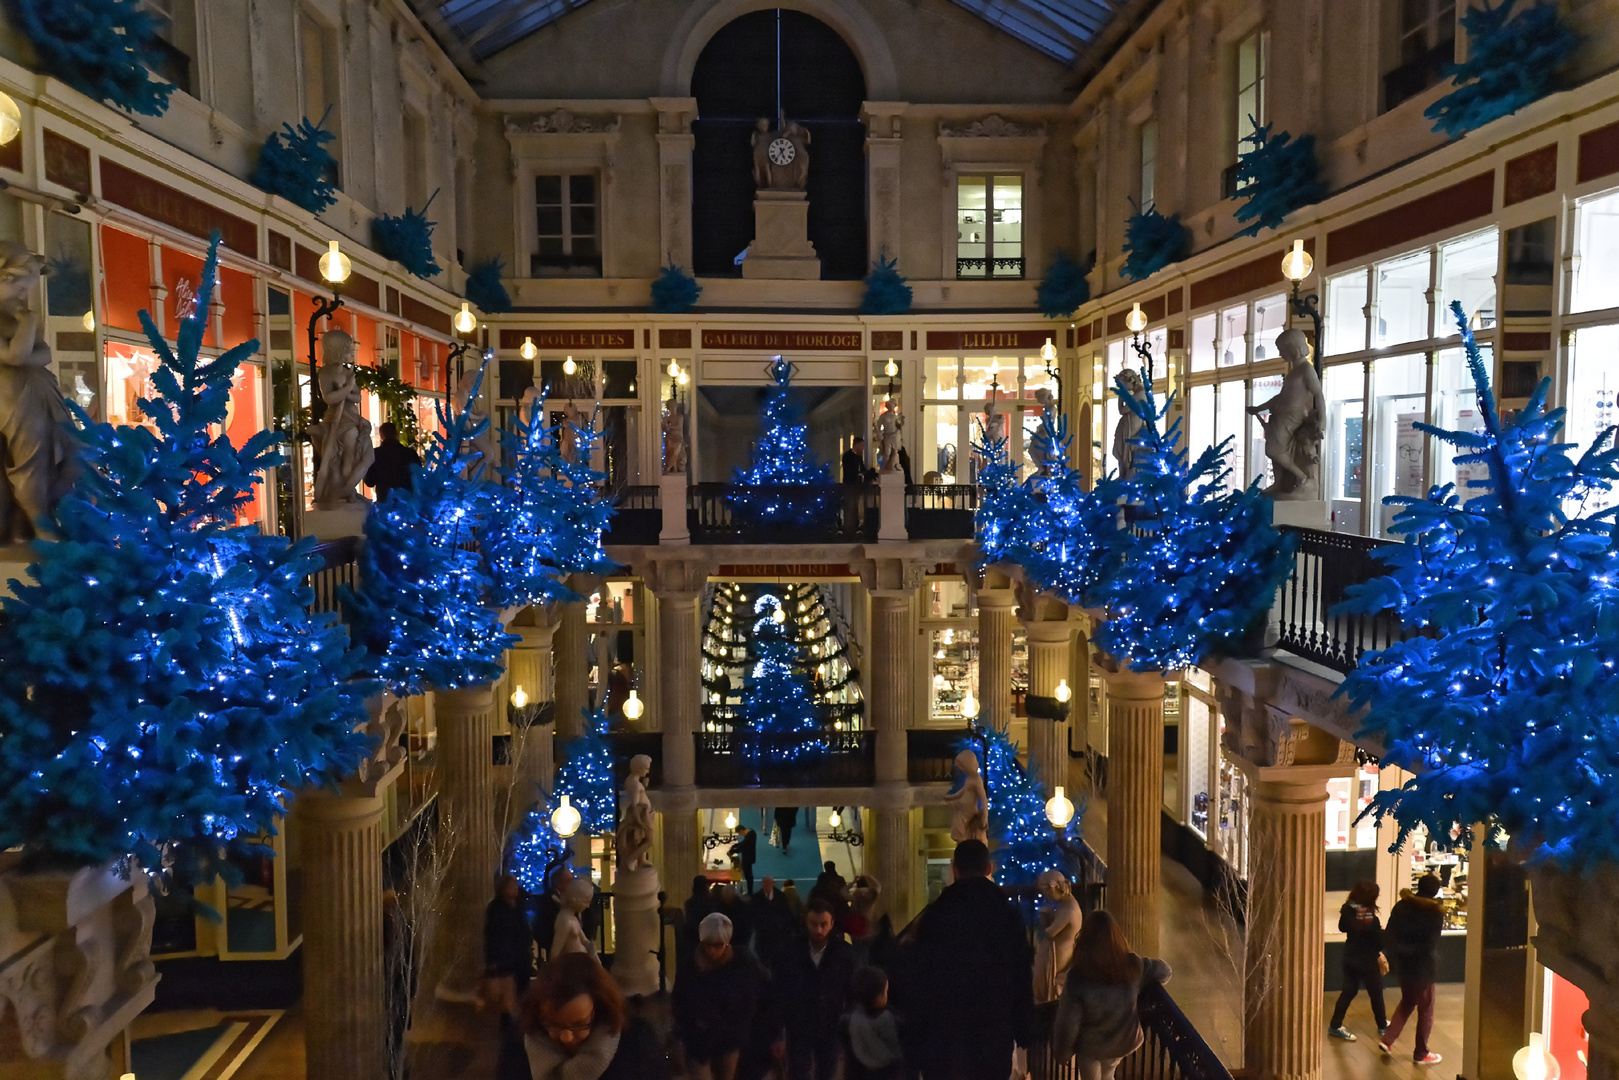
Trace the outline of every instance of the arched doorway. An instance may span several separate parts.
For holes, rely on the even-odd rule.
[[[786,9],[766,9],[745,15],[724,26],[703,48],[692,75],[692,94],[698,103],[693,160],[693,259],[696,273],[705,276],[739,276],[734,259],[751,242],[754,227],[751,135],[757,118],[774,118],[777,108],[777,44],[779,28],[781,108],[787,116],[811,131],[808,233],[820,257],[823,279],[860,279],[867,273],[864,137],[860,113],[866,82],[855,54],[835,30],[809,15]]]

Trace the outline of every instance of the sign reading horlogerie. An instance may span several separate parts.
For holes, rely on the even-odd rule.
[[[782,331],[716,330],[704,329],[701,335],[701,347],[706,350],[739,350],[773,352],[810,352],[814,351],[851,352],[863,352],[863,334],[861,330],[843,331]]]

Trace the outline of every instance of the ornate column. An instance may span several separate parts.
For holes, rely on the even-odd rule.
[[[861,675],[868,708],[867,723],[876,733],[876,761],[875,778],[878,786],[908,784],[908,761],[907,732],[912,720],[912,683],[915,660],[914,635],[912,614],[916,590],[921,586],[926,567],[924,562],[899,559],[874,559],[863,565],[861,575],[871,601],[870,648]]]
[[[515,689],[521,686],[528,698],[527,712],[532,716],[528,724],[521,724],[515,713],[510,712],[517,775],[513,779],[514,794],[508,816],[508,827],[516,821],[537,798],[536,786],[550,791],[555,767],[553,736],[555,713],[552,644],[557,625],[542,608],[530,608],[533,625],[512,625],[507,629],[521,640],[510,651],[510,668],[507,683]]]
[[[1059,703],[1055,696],[1059,682],[1066,683],[1070,672],[1073,629],[1068,604],[1024,586],[1018,588],[1018,618],[1024,629],[1029,650],[1028,733],[1028,761],[1036,770],[1045,796],[1050,797],[1055,786],[1067,784],[1067,720],[1065,715],[1073,702]]]
[[[691,884],[695,876],[703,872],[703,857],[694,791],[688,789],[684,794],[652,793],[661,821],[661,859],[663,871],[663,884],[668,904],[681,905],[691,896]]]
[[[861,108],[869,127],[866,141],[869,217],[868,262],[883,256],[898,260],[901,253],[901,153],[903,144],[901,118],[909,105],[899,102],[864,102]]]
[[[482,967],[481,932],[484,909],[492,896],[502,837],[496,822],[492,783],[492,751],[494,696],[491,685],[465,689],[435,691],[435,712],[438,735],[437,774],[440,797],[440,827],[453,837],[455,847],[446,883],[448,896],[444,962],[438,995],[447,1000],[469,1000]]]
[[[696,98],[650,98],[650,102],[658,113],[660,224],[660,264],[672,263],[688,270],[692,268],[692,230],[691,217],[692,195],[692,154],[695,141],[690,125],[697,112]]]
[[[912,828],[914,811],[908,806],[874,806],[869,809],[867,841],[869,853],[866,865],[882,887],[882,905],[895,926],[904,927],[918,911],[914,906],[913,881],[919,858],[918,846]]]
[[[695,775],[695,737],[701,726],[702,702],[699,600],[710,570],[707,563],[696,559],[674,557],[650,562],[642,568],[642,580],[654,596],[657,613],[658,700],[656,704],[662,731],[662,785],[651,794],[662,823],[661,858],[663,884],[670,903],[681,903],[689,896],[691,879],[703,869],[696,812]]]
[[[1158,956],[1161,818],[1163,798],[1163,673],[1138,673],[1119,668],[1110,656],[1098,656],[1106,686],[1109,748],[1107,803],[1107,907],[1120,922],[1132,949],[1140,955]]]
[[[1010,723],[1012,715],[1011,692],[1011,656],[1013,636],[1014,608],[1017,602],[1016,594],[1003,575],[988,574],[983,587],[977,589],[979,649],[979,685],[981,708],[989,723],[1004,731]]]
[[[556,735],[559,740],[583,735],[583,711],[589,705],[588,676],[589,629],[585,621],[585,604],[582,600],[559,605],[556,629],[554,635],[554,691]],[[588,593],[590,585],[576,578],[570,583],[576,592]]]

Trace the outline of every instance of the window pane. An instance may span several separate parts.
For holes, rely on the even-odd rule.
[[[993,182],[994,203],[990,232],[993,245],[994,277],[1019,277],[1023,275],[1022,254],[1022,182],[1019,176],[996,176]]]
[[[1576,239],[1574,264],[1573,311],[1589,311],[1619,306],[1619,190],[1603,196],[1583,201],[1576,207]]]
[[[969,404],[976,408],[989,397],[993,383],[998,386],[996,393],[998,401],[1015,396],[1019,359],[1014,357],[966,356],[964,360],[964,396]]]
[[[595,208],[591,206],[585,206],[573,205],[570,209],[570,231],[574,238],[593,236],[596,231]]]
[[[1609,325],[1578,330],[1573,336],[1569,382],[1569,413],[1565,437],[1582,449],[1591,445],[1596,436],[1616,423],[1616,391],[1619,387],[1619,368],[1614,363],[1619,354],[1619,326]],[[1608,508],[1619,501],[1619,491],[1592,494],[1585,502],[1586,511]]]
[[[1247,432],[1246,387],[1242,380],[1223,383],[1219,386],[1216,431],[1216,440],[1223,442],[1230,438],[1230,450],[1226,464],[1229,470],[1226,486],[1243,484],[1246,473],[1245,469]]]
[[[1189,460],[1193,462],[1214,442],[1215,420],[1215,388],[1211,385],[1193,386],[1190,391],[1189,420],[1187,427]]]
[[[1329,355],[1360,351],[1366,348],[1366,307],[1368,299],[1368,272],[1363,269],[1331,278],[1326,281],[1325,354]]]
[[[1242,305],[1227,310],[1221,313],[1222,346],[1221,351],[1221,366],[1228,366],[1246,363],[1247,305]]]
[[[957,398],[960,392],[958,368],[958,358],[954,356],[926,357],[924,361],[924,376],[923,397],[928,398]]]
[[[1117,472],[1118,462],[1112,452],[1113,438],[1120,415],[1120,407],[1117,395],[1117,377],[1126,365],[1125,356],[1125,344],[1122,339],[1107,343],[1104,393],[1105,399],[1103,420],[1104,426],[1101,436],[1105,472]],[[1134,366],[1133,354],[1129,366]]]
[[[988,249],[987,192],[986,177],[958,177],[958,277],[984,277],[987,272],[986,258]]]
[[[543,175],[535,177],[536,195],[536,202],[543,205],[550,204],[560,205],[562,201],[562,177],[551,175]]]
[[[583,204],[594,204],[596,200],[595,195],[595,176],[590,174],[568,176],[570,202],[576,206]]]
[[[1327,368],[1323,382],[1328,412],[1327,435],[1325,442],[1323,471],[1334,531],[1360,533],[1360,504],[1363,481],[1363,413],[1364,375],[1362,364],[1352,363]]]
[[[1428,252],[1421,252],[1380,264],[1375,269],[1377,284],[1377,322],[1374,334],[1373,347],[1380,347],[1403,342],[1421,340],[1429,336],[1427,293],[1429,285],[1430,256]]]
[[[1435,337],[1454,336],[1457,332],[1454,318],[1450,310],[1451,301],[1460,301],[1469,320],[1480,330],[1495,325],[1496,305],[1495,277],[1498,254],[1498,233],[1493,229],[1475,236],[1463,238],[1440,246],[1440,272],[1439,309],[1435,314]]]
[[[536,211],[537,231],[539,235],[560,237],[563,231],[562,226],[563,215],[561,206],[539,206]]]
[[[1253,360],[1257,362],[1277,358],[1276,338],[1286,326],[1287,316],[1287,303],[1284,294],[1256,300],[1254,308],[1254,345]]]
[[[1139,202],[1143,211],[1153,205],[1155,186],[1155,171],[1158,135],[1158,124],[1156,120],[1149,120],[1140,125],[1139,134],[1141,170]]]
[[[1215,341],[1218,316],[1211,313],[1193,320],[1191,331],[1191,372],[1211,371],[1215,365]]]
[[[572,249],[571,253],[575,262],[590,261],[599,257],[599,245],[596,239],[590,236],[581,237],[576,235],[572,240]]]
[[[538,240],[536,248],[537,255],[548,258],[559,258],[565,254],[561,236],[547,237],[542,236]]]
[[[916,478],[923,483],[956,483],[958,437],[958,407],[930,405],[923,408],[922,446],[919,463],[924,471]],[[930,477],[929,473],[940,474]]]
[[[1037,356],[1025,356],[1023,360],[1023,379],[1022,396],[1027,399],[1034,398],[1036,391],[1043,388],[1056,393],[1056,380],[1047,373],[1044,360]]]
[[[1433,424],[1446,430],[1481,431],[1482,422],[1478,411],[1474,383],[1462,349],[1453,348],[1439,352],[1435,357]],[[1464,501],[1478,492],[1471,493],[1459,483],[1454,459],[1460,451],[1430,437],[1430,451],[1436,486],[1454,482],[1458,487],[1458,493]],[[1577,437],[1572,434],[1581,397],[1575,396],[1570,411],[1569,437]],[[1608,401],[1612,402],[1612,391],[1608,391]]]
[[[1275,480],[1274,467],[1265,453],[1265,431],[1257,419],[1250,422],[1250,443],[1248,459],[1248,471],[1244,479],[1249,482],[1257,478],[1262,480],[1264,486],[1270,486]],[[1251,392],[1253,402],[1257,404],[1271,400],[1280,392],[1283,382],[1283,375],[1274,375],[1254,379]]]
[[[1382,500],[1389,495],[1425,495],[1423,456],[1425,437],[1414,426],[1425,419],[1426,362],[1423,354],[1377,359],[1373,368],[1372,391],[1375,410],[1373,418],[1372,495],[1377,534],[1387,537],[1396,509],[1383,505]]]

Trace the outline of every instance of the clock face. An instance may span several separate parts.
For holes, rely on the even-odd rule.
[[[773,140],[768,147],[768,155],[771,162],[781,167],[792,163],[796,156],[796,148],[791,141],[784,137]]]

